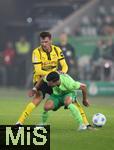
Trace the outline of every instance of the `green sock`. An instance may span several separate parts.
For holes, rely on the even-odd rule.
[[[42,123],[45,124],[48,118],[48,112],[44,111],[42,114]]]
[[[81,115],[78,109],[77,110],[77,106],[76,108],[75,105],[71,103],[71,104],[68,105],[68,107],[70,110],[76,122],[79,122],[77,123],[82,124],[83,122],[83,120]]]

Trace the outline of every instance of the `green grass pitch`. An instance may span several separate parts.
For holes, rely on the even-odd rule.
[[[96,131],[85,131],[81,132],[77,131],[77,127],[79,127],[75,123],[71,115],[69,110],[65,110],[62,108],[56,112],[50,112],[48,123],[50,124],[51,128],[51,150],[110,150],[114,149],[114,97],[89,97],[90,103],[91,101],[91,106],[88,108],[83,107],[91,124],[92,117],[94,113],[98,113],[98,112],[102,113],[106,116],[107,120],[107,121],[104,127],[100,128]],[[0,89],[0,123],[1,125],[6,124],[15,124],[18,118],[25,107],[26,105],[31,99],[27,97],[27,92],[25,91],[21,91],[14,89]],[[40,106],[36,108],[30,116],[26,121],[25,124],[38,124],[40,120],[40,116],[42,111],[43,111],[43,101]]]

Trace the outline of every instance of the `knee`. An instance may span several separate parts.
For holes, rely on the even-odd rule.
[[[38,96],[36,96],[32,101],[35,106],[39,105],[42,99],[42,97]]]
[[[49,102],[48,104],[47,102],[44,106],[44,110],[46,111],[53,110],[54,106],[53,102]]]
[[[70,97],[66,97],[65,101],[64,102],[65,106],[67,106],[72,103],[72,99]]]

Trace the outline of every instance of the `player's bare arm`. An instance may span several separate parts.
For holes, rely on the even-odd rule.
[[[43,77],[41,77],[37,82],[35,86],[34,86],[32,90],[29,91],[28,96],[31,97],[37,94],[38,96],[40,94],[37,89],[39,88],[43,81]]]
[[[80,88],[82,90],[83,100],[83,105],[88,107],[89,106],[89,102],[87,98],[87,89],[85,84],[81,83]]]

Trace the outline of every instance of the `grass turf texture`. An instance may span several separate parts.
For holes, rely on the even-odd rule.
[[[112,97],[93,97],[95,98],[90,97],[89,99],[92,105],[88,108],[84,107],[84,109],[87,115],[90,122],[91,123],[92,118],[93,114],[98,113],[98,112],[102,113],[106,116],[107,120],[106,125],[101,128],[100,128],[96,131],[90,131],[78,132],[77,129],[78,126],[75,123],[71,115],[69,110],[65,110],[62,108],[56,112],[50,112],[48,122],[51,126],[51,150],[84,150],[110,150],[114,149],[114,98]],[[14,89],[0,89],[0,124],[15,124],[18,118],[25,107],[26,105],[31,99],[26,96],[27,91],[22,91]],[[26,121],[25,124],[38,124],[40,119],[41,112],[43,111],[43,101],[40,106],[36,108],[30,116]]]

